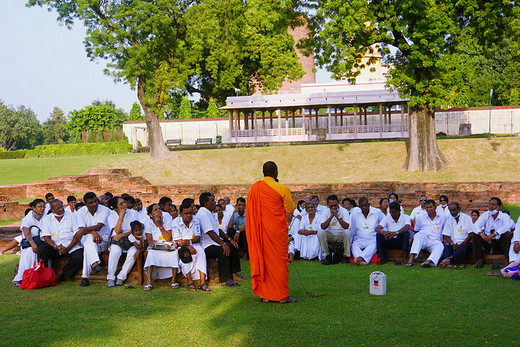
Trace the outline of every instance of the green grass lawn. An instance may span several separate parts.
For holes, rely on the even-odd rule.
[[[131,290],[122,287],[108,288],[100,283],[94,283],[90,287],[80,288],[77,282],[31,291],[18,289],[11,285],[12,270],[18,259],[14,254],[0,257],[1,322],[0,329],[1,345],[125,345],[129,344],[150,345],[228,345],[313,346],[373,345],[490,346],[517,345],[520,324],[515,306],[520,291],[519,282],[484,275],[487,269],[479,270],[468,268],[461,270],[409,268],[393,265],[357,267],[351,264],[322,267],[319,262],[297,261],[295,267],[290,263],[290,281],[291,295],[300,299],[301,303],[288,305],[259,303],[252,293],[249,280],[238,288],[216,288],[211,292],[188,293],[184,288],[175,291],[165,287],[156,287],[150,292],[144,292],[141,287]],[[382,270],[387,275],[387,295],[380,296],[369,295],[369,273]],[[308,290],[314,294],[327,294],[317,298],[307,297],[299,282],[296,269]],[[249,263],[243,261],[243,275],[249,275]]]

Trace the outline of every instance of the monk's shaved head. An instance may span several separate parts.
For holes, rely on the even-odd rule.
[[[264,176],[267,176],[272,177],[276,179],[278,174],[277,165],[272,161],[268,161],[263,164],[263,172]]]

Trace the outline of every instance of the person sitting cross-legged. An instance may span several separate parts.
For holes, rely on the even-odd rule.
[[[298,249],[300,252],[300,257],[304,259],[313,259],[321,256],[321,249],[317,234],[320,228],[320,221],[316,211],[315,204],[309,201],[306,205],[305,209],[307,213],[302,219],[299,224],[299,229],[293,236],[295,241],[295,245],[298,244]]]
[[[379,209],[371,207],[367,197],[361,197],[358,202],[359,209],[353,211],[350,217],[351,222],[350,229],[353,236],[351,251],[354,258],[354,265],[367,265],[371,260],[377,250],[376,228],[384,217],[384,214]]]
[[[448,206],[451,215],[448,217],[444,228],[443,235],[444,252],[442,257],[443,259],[439,265],[441,268],[455,266],[461,266],[465,259],[467,252],[472,250],[471,238],[475,227],[470,216],[464,213],[461,213],[460,205],[456,202],[452,202]]]
[[[399,249],[404,251],[403,257],[405,256],[409,248],[410,229],[411,223],[410,217],[402,212],[400,204],[396,201],[390,203],[389,210],[389,214],[384,217],[376,228],[377,236],[377,247],[380,260],[380,264],[385,264],[387,261],[387,249]]]
[[[351,253],[351,234],[349,228],[349,214],[345,209],[339,206],[339,201],[337,195],[331,195],[327,197],[327,204],[328,208],[321,215],[321,222],[320,229],[317,235],[320,245],[322,257],[325,258],[322,262],[323,265],[331,265],[333,262],[328,246],[329,242],[339,242],[343,244],[344,252],[343,256],[344,256],[343,262],[347,263]]]
[[[181,271],[187,280],[187,291],[197,291],[193,280],[200,280],[199,289],[205,291],[210,291],[211,289],[206,283],[207,266],[206,257],[204,250],[200,244],[200,228],[198,220],[193,220],[193,208],[189,202],[185,202],[179,206],[180,215],[172,221],[172,239],[180,246],[179,253],[180,262],[179,263]]]
[[[442,235],[446,219],[445,215],[437,214],[435,202],[434,200],[427,200],[424,204],[427,214],[425,214],[418,216],[416,221],[414,238],[410,252],[410,256],[406,266],[413,266],[413,261],[418,255],[422,249],[426,249],[431,253],[427,260],[422,263],[421,266],[427,268],[437,265],[439,260],[442,255],[443,251]]]

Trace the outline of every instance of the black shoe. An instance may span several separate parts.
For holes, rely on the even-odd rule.
[[[80,283],[80,287],[85,287],[90,285],[89,279],[85,278],[82,278]]]
[[[332,265],[333,261],[332,263],[332,259],[331,255],[328,255],[322,262],[321,264],[324,265]]]

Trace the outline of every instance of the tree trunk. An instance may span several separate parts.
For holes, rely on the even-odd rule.
[[[446,166],[446,159],[439,149],[437,143],[435,125],[435,111],[423,105],[419,105],[409,108],[409,140],[406,144],[407,148],[407,156],[405,162],[404,168],[409,171],[437,171]]]
[[[150,155],[150,159],[154,160],[158,160],[165,159],[170,157],[170,152],[165,143],[163,138],[161,129],[158,117],[152,109],[144,103],[145,96],[144,89],[142,83],[138,82],[137,95],[144,112],[145,116],[146,125],[149,138]]]

